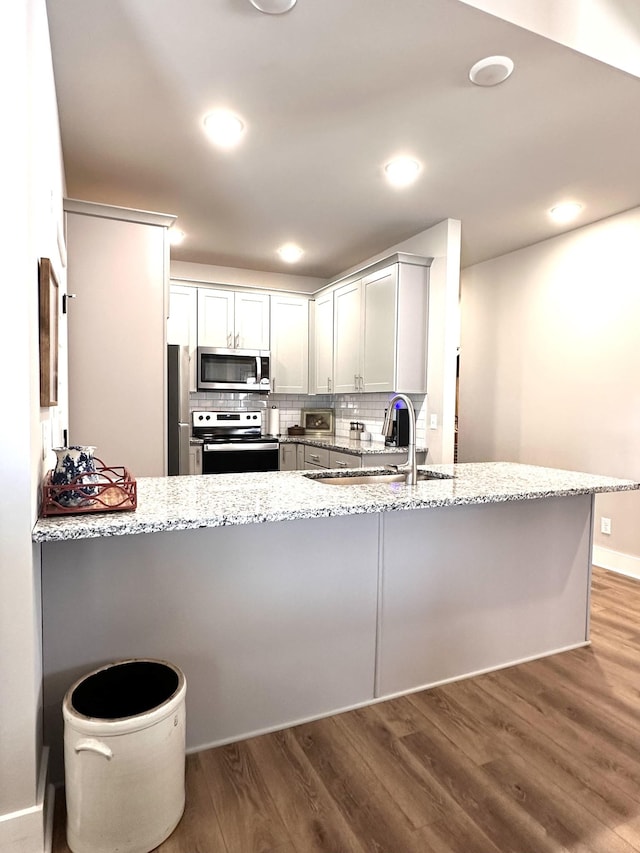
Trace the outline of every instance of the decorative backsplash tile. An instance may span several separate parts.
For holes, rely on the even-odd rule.
[[[301,410],[305,408],[333,408],[335,412],[335,435],[342,438],[348,438],[350,422],[355,420],[364,423],[366,431],[372,433],[372,442],[385,443],[381,432],[385,411],[392,393],[337,395],[297,395],[271,394],[266,397],[261,395],[244,393],[229,393],[199,392],[190,394],[191,409],[211,410],[220,409],[233,409],[241,407],[260,409],[276,405],[280,412],[280,432],[286,434],[288,428],[301,423]],[[427,395],[409,395],[415,407],[417,429],[416,444],[426,446]]]

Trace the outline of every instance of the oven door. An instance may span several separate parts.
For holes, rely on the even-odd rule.
[[[198,390],[236,391],[266,393],[270,390],[269,375],[269,353],[255,350],[233,350],[205,347],[198,347]]]
[[[239,473],[273,471],[278,470],[279,465],[278,442],[257,443],[245,442],[243,443],[223,443],[205,444],[203,450],[203,474]]]

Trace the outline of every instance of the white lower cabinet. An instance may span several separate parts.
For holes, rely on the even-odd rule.
[[[329,468],[358,468],[362,467],[363,463],[362,457],[337,451],[331,450],[329,456]]]
[[[329,468],[330,451],[326,448],[322,448],[311,446],[305,446],[304,457],[304,469],[312,469],[321,468],[325,469]]]
[[[293,443],[281,443],[279,447],[279,471],[292,471],[297,470],[297,445]]]
[[[203,450],[200,445],[191,445],[189,449],[189,474],[194,475],[202,474],[202,458]]]

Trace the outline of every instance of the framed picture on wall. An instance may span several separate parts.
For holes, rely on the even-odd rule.
[[[49,407],[57,405],[58,401],[58,330],[59,286],[49,258],[41,258],[39,264],[39,335],[40,357],[40,406]]]

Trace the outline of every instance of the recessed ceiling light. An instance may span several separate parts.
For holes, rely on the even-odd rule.
[[[503,56],[491,56],[480,60],[473,65],[469,73],[469,79],[475,84],[479,86],[488,87],[497,85],[505,81],[512,74],[514,67],[514,63],[509,57]]]
[[[292,243],[288,243],[278,248],[277,252],[282,260],[288,263],[295,263],[301,258],[304,253],[300,247]]]
[[[269,14],[280,14],[289,11],[295,4],[297,0],[250,0],[253,6],[262,12]]]
[[[396,158],[385,165],[384,169],[388,181],[395,186],[405,186],[410,184],[415,181],[420,171],[421,166],[419,162],[411,157],[402,157]]]
[[[224,148],[230,148],[238,144],[244,132],[245,128],[243,121],[236,115],[226,110],[217,110],[205,116],[204,121],[205,129],[212,142],[218,146]]]
[[[582,205],[576,202],[567,202],[554,206],[549,212],[551,217],[557,222],[563,224],[571,221],[578,216],[582,208]]]
[[[178,245],[182,243],[185,237],[185,232],[174,227],[169,229],[169,237],[171,245]]]

